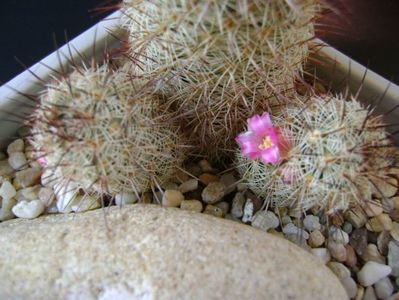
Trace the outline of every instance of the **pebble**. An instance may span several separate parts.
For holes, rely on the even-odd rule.
[[[225,195],[229,194],[235,191],[237,187],[237,180],[233,174],[231,173],[224,173],[220,178],[220,182],[222,182],[225,186],[226,188]]]
[[[364,295],[362,300],[377,300],[377,299],[376,295],[372,286],[370,286],[366,288]]]
[[[329,229],[329,238],[338,243],[344,244],[345,245],[349,243],[349,236],[346,232],[335,226],[331,226]]]
[[[359,229],[355,229],[350,236],[350,242],[349,240],[350,245],[354,248],[355,252],[360,256],[362,256],[365,252],[367,248],[367,236],[368,234],[366,229],[365,228],[361,228]]]
[[[374,284],[391,273],[392,269],[391,267],[386,265],[382,264],[372,261],[368,261],[361,269],[357,274],[357,276],[358,282],[362,285],[366,287],[370,286]]]
[[[0,191],[0,196],[4,199],[9,199],[15,197],[17,193],[13,185],[8,181],[4,181],[1,186]]]
[[[190,180],[186,181],[179,186],[178,189],[180,192],[184,194],[185,193],[196,190],[198,187],[198,180],[196,179],[188,179]]]
[[[153,201],[153,194],[150,192],[144,192],[143,194],[142,192],[141,199],[140,197],[139,203],[148,204],[152,203]]]
[[[311,250],[311,249],[308,245],[306,240],[301,236],[294,234],[286,234],[284,235],[285,239],[286,239],[292,242],[298,246],[304,249],[305,250],[310,252]]]
[[[26,201],[34,200],[39,198],[39,192],[41,188],[41,186],[39,185],[35,185],[35,186],[22,189],[18,190],[16,197],[17,201],[28,200]]]
[[[330,218],[332,224],[338,227],[341,227],[345,221],[343,214],[340,212],[335,212]]]
[[[68,182],[62,181],[61,181],[54,185],[54,192],[56,199],[56,204],[57,208],[60,213],[68,213],[72,211],[71,206],[75,204],[74,202],[78,194],[79,189],[75,182],[70,181]]]
[[[394,287],[389,278],[387,277],[384,278],[375,283],[374,288],[376,295],[379,299],[383,299],[387,298],[392,295],[392,294],[394,291]]]
[[[220,208],[223,212],[224,216],[227,214],[230,208],[230,204],[228,202],[224,201],[220,202],[217,203],[213,205],[215,205],[215,206]]]
[[[341,243],[337,243],[332,241],[330,241],[327,246],[327,247],[330,252],[331,256],[337,260],[339,262],[345,262],[347,258],[347,255],[345,246]]]
[[[232,206],[231,213],[234,217],[239,218],[240,218],[243,216],[244,210],[245,198],[243,194],[239,192],[237,193],[236,193],[232,201]]]
[[[163,183],[161,186],[161,188],[164,190],[169,190],[167,189],[174,190],[178,190],[179,185],[174,182],[171,182],[170,181]]]
[[[346,232],[348,234],[350,234],[351,233],[353,229],[353,225],[349,222],[344,222],[343,227],[342,225],[342,230]]]
[[[11,153],[8,159],[8,161],[11,167],[15,170],[19,170],[27,167],[28,166],[28,162],[24,153],[22,152],[15,152]]]
[[[399,196],[396,196],[392,198],[391,199],[393,203],[393,208],[395,209],[399,209]]]
[[[206,214],[212,215],[216,217],[220,217],[220,218],[224,217],[224,213],[223,210],[216,206],[209,204],[205,207],[205,209],[203,213]]]
[[[167,190],[163,193],[162,200],[162,206],[169,207],[176,207],[180,206],[181,202],[184,200],[184,196],[180,191],[176,190]]]
[[[237,191],[240,192],[245,193],[243,192],[247,191],[248,187],[247,184],[243,183],[238,183],[237,186]]]
[[[341,263],[337,262],[329,262],[327,265],[340,280],[344,278],[352,276],[350,271],[346,266]]]
[[[24,141],[21,139],[16,139],[8,145],[7,149],[7,153],[10,155],[12,153],[19,152],[23,152],[24,150]]]
[[[399,209],[395,209],[391,211],[389,215],[393,221],[398,222],[399,222]]]
[[[201,169],[203,173],[214,173],[215,170],[213,169],[211,165],[207,160],[204,159],[200,161],[199,160],[198,164]]]
[[[180,205],[180,208],[184,210],[187,210],[197,212],[199,213],[202,212],[203,208],[201,201],[197,200],[183,200]]]
[[[282,230],[284,234],[289,235],[296,235],[301,237],[306,240],[310,239],[309,238],[309,233],[308,233],[304,230],[299,228],[295,225],[292,223],[288,223],[290,224],[285,225]]]
[[[41,187],[38,194],[38,197],[43,203],[46,207],[50,207],[53,203],[55,198],[55,195],[53,189],[49,187]]]
[[[344,263],[348,266],[352,268],[354,268],[357,264],[357,256],[354,249],[349,245],[345,245],[346,253],[346,259]]]
[[[14,169],[9,165],[8,160],[9,159],[5,159],[0,161],[0,176],[9,176],[13,175],[14,171]]]
[[[318,230],[314,230],[316,231],[312,231],[309,236],[309,245],[313,248],[317,248],[321,246],[325,242],[325,238],[323,234]]]
[[[355,297],[357,293],[357,285],[353,278],[349,277],[347,277],[340,280],[340,281],[344,287],[347,293],[349,298],[351,298],[351,299]]]
[[[387,231],[383,231],[378,235],[377,240],[377,244],[376,242],[379,251],[382,255],[386,256],[388,252],[388,244],[391,239],[390,233]]]
[[[41,174],[42,172],[40,168],[29,168],[22,170],[15,173],[14,186],[19,186],[23,188],[24,188],[38,184],[40,180]]]
[[[175,179],[174,181],[178,182],[180,184],[190,179],[189,175],[185,172],[179,168],[176,170]]]
[[[221,201],[225,194],[225,190],[226,188],[224,184],[220,182],[212,182],[207,185],[202,192],[202,200],[207,203],[209,204],[213,204],[218,202]]]
[[[15,216],[13,212],[12,213],[12,209],[16,204],[17,203],[16,199],[12,198],[8,199],[3,199],[2,204],[0,211],[0,221],[4,221],[9,220],[15,218]]]
[[[399,243],[398,243],[394,241],[390,241],[388,245],[388,253],[387,257],[388,261],[388,265],[392,268],[392,275],[396,277],[398,277],[399,275]]]
[[[328,250],[329,249],[323,248],[312,248],[310,251],[311,253],[317,257],[325,264],[326,264],[331,260],[331,256]]]
[[[382,204],[383,212],[390,213],[394,208],[395,210],[395,204],[393,198],[385,198],[383,199],[382,200]]]
[[[259,211],[253,216],[251,225],[256,228],[266,231],[270,229],[274,229],[278,227],[279,225],[279,220],[275,214],[273,212],[269,211],[268,211],[263,210]]]
[[[12,209],[12,211],[14,215],[20,218],[31,219],[38,217],[40,215],[44,212],[45,207],[41,201],[39,200],[34,200],[30,201],[21,201],[16,204]]]
[[[115,204],[119,206],[127,204],[133,204],[137,202],[138,200],[138,195],[137,197],[136,193],[128,192],[124,191],[115,195]]]
[[[394,240],[399,241],[399,223],[395,222],[393,222],[392,227],[391,231],[390,229],[390,234]]]
[[[377,178],[373,178],[373,182],[378,186],[379,190],[376,190],[373,194],[376,198],[381,199],[385,197],[385,198],[389,198],[395,196],[398,190],[398,180],[392,177],[388,177],[383,179]],[[381,192],[384,196],[382,198]]]
[[[363,260],[368,261],[373,261],[381,264],[385,264],[385,257],[380,254],[376,245],[374,244],[368,244],[366,250],[366,252],[361,256]]]
[[[392,221],[388,214],[383,213],[375,217],[371,218],[366,224],[367,231],[368,230],[372,232],[381,232],[384,230],[390,231],[392,228]]]
[[[304,218],[303,222],[304,228],[311,232],[315,230],[320,230],[321,226],[320,224],[319,217],[312,215],[308,215]]]
[[[188,163],[185,168],[186,171],[193,176],[197,177],[201,175],[202,174],[202,170],[198,164],[194,163]]]
[[[346,220],[350,222],[354,227],[358,229],[364,226],[368,220],[367,217],[363,211],[360,207],[356,207],[346,212],[345,215]]]
[[[364,211],[368,217],[374,217],[380,215],[382,212],[383,214],[383,209],[382,204],[374,201],[372,202],[370,201],[366,203],[363,206]]]
[[[251,221],[254,213],[254,205],[251,199],[247,199],[244,206],[244,210],[242,220],[243,223],[246,223]]]
[[[282,226],[284,226],[290,223],[292,223],[292,220],[290,216],[286,215],[282,217],[281,220]]]
[[[355,299],[356,300],[363,300],[364,295],[365,291],[364,287],[360,285],[358,285],[357,292]]]
[[[97,197],[95,197],[88,195],[84,196],[79,196],[75,199],[74,203],[71,206],[71,210],[74,212],[82,212],[99,208],[101,207],[100,199]]]
[[[205,174],[201,174],[199,177],[200,182],[207,186],[208,185],[213,182],[217,182],[219,181],[219,177],[215,175],[207,173],[203,173]]]

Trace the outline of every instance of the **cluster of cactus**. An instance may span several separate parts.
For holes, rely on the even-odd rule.
[[[196,146],[195,154],[204,154],[211,159],[218,159],[232,152],[235,146],[234,137],[244,128],[246,119],[257,111],[269,109],[270,104],[268,100],[283,91],[293,88],[295,79],[302,71],[303,64],[308,54],[308,42],[314,35],[314,17],[320,10],[319,0],[305,0],[295,1],[273,0],[269,1],[257,0],[199,0],[147,1],[123,0],[123,26],[129,33],[130,48],[129,55],[142,71],[142,76],[157,78],[164,83],[163,88],[172,95],[168,100],[170,106],[176,110],[184,127],[189,141]]]
[[[54,78],[40,97],[40,105],[32,115],[32,136],[31,141],[37,152],[38,160],[50,171],[53,179],[71,187],[77,187],[96,195],[114,195],[124,191],[138,194],[163,183],[173,177],[176,168],[184,161],[184,150],[178,127],[171,122],[163,103],[162,95],[155,92],[153,87],[130,74],[115,70],[106,65],[75,68],[71,74],[62,78]]]
[[[282,107],[272,118],[280,139],[287,147],[277,164],[266,164],[258,160],[251,160],[238,151],[236,156],[238,169],[250,188],[257,194],[265,199],[265,207],[269,205],[277,207],[289,207],[298,213],[302,213],[313,208],[319,209],[330,215],[343,211],[355,206],[365,209],[371,204],[381,204],[380,200],[394,195],[384,195],[385,189],[381,189],[381,183],[390,184],[391,180],[390,168],[395,166],[395,157],[394,146],[385,130],[385,126],[381,116],[374,116],[355,99],[345,99],[343,95],[327,93],[321,95],[313,94],[309,96],[296,96],[296,104]]]

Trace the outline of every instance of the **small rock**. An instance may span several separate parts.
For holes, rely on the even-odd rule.
[[[390,234],[394,240],[399,241],[399,223],[395,222],[393,222],[391,232],[390,230]]]
[[[28,165],[28,163],[25,154],[22,152],[15,152],[11,153],[8,159],[8,161],[10,165],[14,170],[18,170],[26,168]]]
[[[252,192],[249,190],[247,190],[245,194],[246,198],[251,200],[253,204],[253,212],[254,214],[260,210],[263,206],[264,202],[264,200],[258,197]]]
[[[341,263],[335,262],[329,262],[327,265],[340,280],[344,278],[352,276],[351,275],[351,273],[349,269]]]
[[[348,220],[354,227],[358,229],[364,226],[368,220],[367,217],[363,211],[360,207],[356,207],[346,212],[345,215],[346,220]]]
[[[31,201],[21,201],[16,204],[12,209],[12,211],[17,218],[33,219],[37,217],[43,213],[45,208],[44,204],[39,200],[35,200]]]
[[[372,232],[381,232],[384,230],[390,231],[392,228],[392,221],[388,214],[383,213],[375,217],[371,218],[366,224],[367,231],[368,230]]]
[[[355,252],[360,256],[362,256],[365,252],[367,248],[367,236],[368,234],[366,229],[365,228],[361,228],[359,229],[355,229],[350,236],[350,242],[349,240],[350,245],[354,248]]]
[[[207,173],[203,173],[205,174],[201,174],[199,177],[200,182],[207,186],[208,185],[213,182],[219,182],[219,177],[215,175]]]
[[[234,216],[230,213],[228,214],[226,214],[225,219],[233,221],[239,223],[241,223],[241,220],[238,218]]]
[[[218,202],[221,201],[225,194],[225,190],[226,188],[224,184],[220,182],[212,182],[207,185],[202,192],[202,200],[207,203],[209,204],[213,204]]]
[[[23,170],[16,172],[14,181],[14,185],[20,186],[24,188],[38,184],[40,180],[42,170],[38,168],[28,168]]]
[[[14,171],[14,170],[10,165],[8,162],[8,159],[5,159],[0,161],[0,176],[9,176],[13,175]]]
[[[204,212],[202,213],[207,214],[208,214],[212,215],[216,217],[220,217],[220,218],[224,217],[224,213],[223,210],[218,207],[214,206],[215,205],[208,204],[205,208]]]
[[[347,293],[349,298],[351,299],[355,297],[357,293],[357,285],[353,278],[349,277],[345,277],[347,278],[340,279],[340,281],[344,287]]]
[[[312,231],[309,236],[309,245],[313,248],[317,248],[321,246],[325,241],[325,238],[321,232],[322,231],[316,230],[314,231]]]
[[[74,212],[84,212],[90,210],[96,209],[101,207],[100,199],[97,197],[95,197],[88,195],[84,196],[78,196],[74,202],[71,206],[71,210]]]
[[[377,240],[377,246],[379,251],[382,255],[386,256],[388,252],[388,244],[391,239],[390,233],[387,231],[383,231],[378,235]]]
[[[45,169],[41,175],[41,182],[42,186],[47,187],[53,188],[57,183],[58,182],[58,178],[61,177],[61,176],[57,174],[57,173],[50,169]]]
[[[214,173],[215,170],[213,169],[211,165],[207,160],[204,159],[200,161],[199,160],[198,164],[200,168],[201,168],[203,173]]]
[[[198,180],[196,179],[189,179],[189,180],[181,184],[178,188],[179,191],[184,194],[185,193],[196,190],[198,187]]]
[[[319,221],[319,217],[312,215],[308,215],[304,218],[303,223],[304,227],[310,232],[314,231],[315,230],[320,230],[321,226]]]
[[[299,228],[292,223],[288,223],[290,224],[285,225],[282,230],[284,234],[289,235],[296,235],[300,236],[304,239],[306,240],[309,239],[309,233],[308,233],[304,230]]]
[[[231,213],[234,217],[239,218],[241,218],[243,215],[244,210],[245,198],[243,194],[239,192],[237,193],[236,193],[232,201],[232,206]]]
[[[341,227],[343,224],[345,220],[345,219],[342,213],[340,212],[335,212],[330,218],[331,223],[337,227]]]
[[[194,163],[188,163],[185,168],[186,171],[193,176],[196,177],[200,176],[202,174],[202,170],[198,164]]]
[[[349,222],[344,222],[343,227],[342,225],[342,230],[346,232],[348,234],[350,234],[351,233],[353,229],[353,225]]]
[[[273,212],[269,211],[268,211],[263,210],[259,211],[253,216],[251,225],[256,228],[266,231],[270,229],[274,229],[278,227],[279,225],[279,220],[275,214]]]
[[[78,195],[79,189],[79,188],[76,183],[75,183],[71,181],[61,181],[54,185],[54,193],[57,201],[56,202],[57,208],[60,213],[68,213],[72,211],[71,206],[75,204],[74,202]]]
[[[3,199],[2,204],[0,211],[0,221],[4,221],[9,220],[15,218],[15,216],[13,212],[12,213],[12,209],[16,204],[17,203],[16,199],[12,198],[8,199]]]
[[[244,206],[244,211],[242,219],[243,224],[251,221],[254,213],[254,205],[251,199],[247,199]]]
[[[38,197],[46,207],[50,207],[54,201],[55,197],[55,195],[53,189],[49,187],[41,187],[38,194]]]
[[[224,173],[220,178],[220,182],[222,182],[225,186],[226,188],[225,195],[229,194],[235,191],[237,187],[237,180],[232,173]]]
[[[305,250],[310,252],[311,250],[311,249],[308,245],[306,240],[301,236],[292,234],[286,234],[284,235],[285,239],[286,239],[294,243],[298,246],[304,249]]]
[[[366,287],[370,286],[374,284],[391,273],[392,270],[390,266],[385,265],[377,263],[373,261],[370,261],[365,264],[357,274],[357,278],[359,283],[364,286]]]
[[[39,192],[41,188],[41,186],[39,185],[35,185],[35,186],[22,189],[18,190],[16,197],[17,201],[27,200],[26,201],[34,200],[39,198]]]
[[[398,222],[399,222],[399,209],[395,209],[391,211],[389,215],[393,221]]]
[[[164,190],[178,190],[179,185],[174,182],[169,182],[171,181],[167,182],[166,182],[161,185],[161,188]]]
[[[220,208],[223,212],[224,216],[228,213],[230,206],[231,205],[227,202],[225,201],[221,201],[223,202],[216,203],[215,206]]]
[[[311,253],[317,257],[325,264],[326,264],[331,260],[331,256],[328,250],[329,249],[323,248],[314,248],[310,250]]]
[[[397,192],[398,188],[398,183],[397,179],[393,177],[389,177],[382,179],[375,177],[373,177],[373,182],[378,186],[378,190],[376,189],[373,194],[376,198],[381,199],[385,197],[385,198],[389,198],[395,196]],[[380,194],[382,193],[383,195]]]
[[[281,220],[282,226],[284,226],[290,223],[292,223],[292,220],[290,216],[286,215],[282,217]]]
[[[352,268],[353,268],[356,266],[357,262],[357,256],[354,249],[349,245],[345,245],[346,253],[346,259],[344,263],[348,266]]]
[[[127,204],[133,204],[137,202],[138,200],[138,195],[137,197],[136,193],[128,192],[124,191],[115,195],[115,204],[119,206]]]
[[[181,202],[184,200],[184,196],[180,191],[176,190],[167,190],[163,193],[162,200],[162,206],[169,207],[176,207],[180,206]]]
[[[31,128],[28,126],[21,126],[21,127],[17,129],[17,132],[18,136],[22,137],[24,137],[22,138],[27,137],[31,135]]]
[[[176,171],[175,176],[175,180],[173,180],[180,184],[190,179],[190,176],[186,173],[188,172],[183,171],[182,169],[178,168]]]
[[[356,300],[363,300],[364,295],[365,291],[364,287],[360,285],[358,285],[357,292],[355,299]]]
[[[384,257],[380,254],[376,245],[374,244],[368,244],[366,250],[366,252],[361,256],[363,260],[368,261],[373,261],[381,264],[385,264],[385,257]]]
[[[331,256],[337,260],[339,262],[345,262],[347,258],[347,255],[345,245],[341,244],[343,243],[337,243],[332,241],[328,243],[327,247],[330,252]]]
[[[247,184],[243,183],[238,183],[237,186],[237,190],[238,192],[242,192],[242,193],[246,192],[248,188]]]
[[[0,196],[4,199],[8,199],[12,198],[16,196],[16,191],[13,185],[8,181],[4,181],[1,186],[0,191]]]
[[[392,275],[396,277],[398,277],[399,275],[399,244],[394,241],[390,241],[388,245],[388,254],[387,258],[388,260],[388,264],[392,269]]]
[[[383,212],[387,213],[389,214],[394,208],[395,210],[395,204],[393,198],[384,198],[381,200],[382,204]]]
[[[365,203],[363,206],[364,211],[368,217],[374,217],[379,215],[384,212],[383,211],[382,204],[377,202],[372,201],[374,202],[368,201],[370,202]]]
[[[393,207],[394,205],[393,209],[399,209],[399,196],[396,196],[392,198],[391,199],[393,203]]]
[[[370,286],[366,288],[363,299],[361,300],[377,300],[377,298],[375,294],[374,290],[372,286]]]
[[[19,152],[23,152],[24,150],[24,141],[21,139],[16,139],[18,140],[14,140],[12,143],[11,142],[7,148],[7,152],[10,156],[11,153]]]
[[[183,200],[180,205],[180,208],[184,210],[187,210],[197,212],[199,213],[202,212],[203,208],[201,201],[197,200]]]
[[[341,243],[345,245],[349,243],[349,237],[347,233],[339,228],[335,226],[331,226],[329,230],[329,238],[338,243]]]
[[[386,278],[383,278],[376,283],[375,282],[374,288],[376,295],[379,299],[383,299],[387,298],[392,295],[393,291],[394,291],[394,287],[389,278],[388,277],[384,277]]]

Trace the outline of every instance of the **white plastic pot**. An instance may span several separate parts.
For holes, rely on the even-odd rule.
[[[15,134],[16,130],[20,125],[25,116],[29,113],[35,103],[30,99],[29,95],[36,95],[43,87],[43,81],[48,80],[53,71],[65,71],[71,61],[78,62],[84,57],[88,62],[93,57],[99,57],[103,54],[105,49],[110,49],[119,45],[118,37],[122,34],[119,23],[121,12],[117,11],[93,27],[83,33],[59,49],[11,80],[0,88],[0,146],[4,146]],[[331,85],[334,90],[341,91],[348,87],[350,93],[355,94],[360,89],[359,98],[369,103],[378,103],[377,112],[384,113],[399,104],[399,87],[361,65],[340,52],[319,40],[314,40],[315,45],[321,45],[311,61],[319,61],[313,67],[316,75]],[[387,116],[387,122],[395,122],[399,117],[399,110],[395,110]],[[383,97],[382,101],[378,100]]]

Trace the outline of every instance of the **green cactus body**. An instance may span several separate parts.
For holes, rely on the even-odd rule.
[[[311,208],[319,208],[330,214],[358,205],[364,208],[376,198],[382,199],[386,196],[378,187],[378,183],[390,179],[389,168],[395,164],[394,153],[394,147],[387,134],[380,116],[370,116],[368,110],[362,107],[360,103],[353,99],[346,101],[342,95],[333,95],[327,94],[322,96],[312,96],[307,99],[298,97],[297,102],[302,103],[295,106],[290,105],[283,108],[278,116],[273,117],[273,123],[280,133],[280,137],[288,146],[289,150],[282,158],[278,165],[265,164],[258,160],[250,160],[238,152],[236,161],[239,171],[251,189],[259,196],[265,199],[265,206],[270,205],[276,207],[287,206],[301,213]]]
[[[180,165],[184,158],[184,152],[180,145],[179,129],[167,122],[167,113],[163,108],[160,96],[154,93],[142,82],[122,72],[112,71],[107,65],[93,68],[77,68],[66,78],[55,78],[41,96],[41,103],[32,118],[32,135],[31,142],[37,150],[38,155],[45,163],[45,167],[57,175],[57,180],[65,182],[73,181],[86,192],[97,194],[106,194],[113,195],[122,191],[142,192],[154,186],[156,182],[161,183],[173,176],[176,167]]]
[[[164,84],[165,89],[170,92],[169,105],[175,108],[185,127],[190,140],[199,147],[199,151],[213,158],[218,157],[220,153],[226,154],[234,148],[233,139],[239,131],[243,130],[246,119],[257,111],[269,108],[270,103],[269,99],[283,91],[293,88],[296,75],[302,72],[302,65],[308,54],[308,40],[314,36],[313,19],[319,10],[318,0],[285,1],[281,0],[264,1],[258,0],[206,0],[194,1],[184,0],[162,1],[140,1],[124,0],[124,8],[123,27],[128,30],[130,42],[130,55],[139,66],[143,76],[159,78]]]

